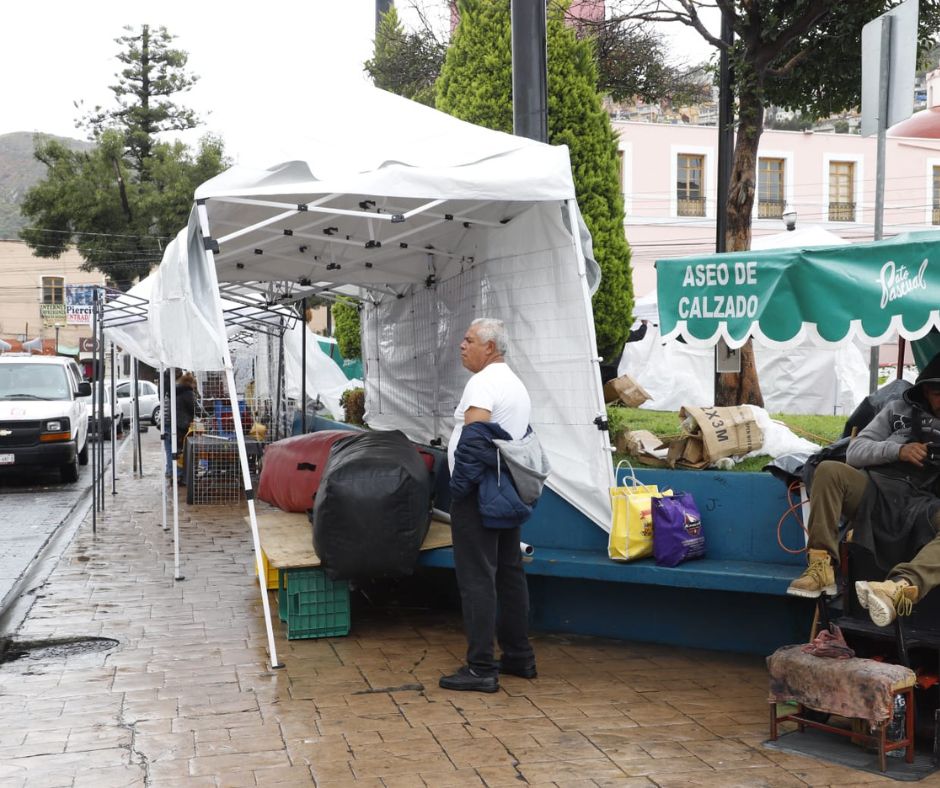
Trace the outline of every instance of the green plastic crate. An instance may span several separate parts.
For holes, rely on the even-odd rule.
[[[288,639],[316,638],[348,635],[350,628],[350,602],[348,581],[331,581],[322,569],[316,568],[280,570],[278,611],[280,619],[286,622]]]

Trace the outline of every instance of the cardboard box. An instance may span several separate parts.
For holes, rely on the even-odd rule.
[[[605,403],[621,402],[629,407],[637,407],[652,397],[635,381],[628,375],[623,375],[607,382],[603,390]]]
[[[688,435],[681,457],[687,462],[710,464],[722,458],[746,454],[761,448],[763,441],[763,434],[754,417],[749,406],[701,408],[683,405],[679,413]],[[692,426],[691,430],[686,426],[691,418]]]

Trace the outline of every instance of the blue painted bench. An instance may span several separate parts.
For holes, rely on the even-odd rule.
[[[786,596],[786,587],[805,567],[805,556],[785,553],[777,543],[777,522],[789,505],[784,485],[768,473],[747,473],[638,469],[637,475],[641,482],[692,493],[701,511],[706,538],[706,557],[671,568],[657,566],[652,558],[623,564],[607,557],[607,533],[555,493],[547,489],[523,531],[523,539],[536,549],[531,561],[527,562],[533,626],[539,629],[765,654],[784,644],[806,640],[812,615],[812,602]],[[449,547],[421,553],[418,567],[430,572],[447,572],[452,585],[453,551]],[[802,545],[802,535],[792,519],[784,528],[785,541],[793,548]],[[448,509],[446,470],[437,480],[437,508]],[[337,424],[317,418],[309,429],[337,428]]]
[[[785,553],[777,543],[777,521],[789,505],[784,485],[769,474],[641,469],[636,472],[641,482],[691,492],[700,508],[706,537],[706,557],[671,568],[657,566],[652,558],[623,564],[607,557],[607,534],[553,491],[546,491],[530,521],[523,527],[523,539],[536,549],[527,565],[534,628],[666,643],[677,645],[766,654],[782,645],[807,639],[812,615],[812,603],[787,596],[786,587],[805,567],[805,556]],[[452,549],[422,553],[419,565],[439,569],[453,568]],[[802,545],[802,534],[792,520],[784,527],[784,537],[790,547]]]
[[[529,574],[658,585],[681,588],[783,595],[789,582],[798,575],[805,563],[805,557],[788,554],[777,545],[776,523],[788,506],[784,485],[769,474],[688,471],[641,470],[637,474],[642,482],[692,493],[700,508],[706,536],[707,557],[672,568],[657,566],[653,559],[624,563],[607,558],[607,534],[549,490],[531,519],[524,527],[524,539],[535,547],[535,553],[526,570]],[[426,565],[452,566],[452,551],[436,551],[421,559]],[[792,522],[785,534],[794,537],[797,546],[802,535]]]

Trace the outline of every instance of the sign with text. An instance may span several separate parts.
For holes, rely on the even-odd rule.
[[[787,347],[799,344],[807,334],[823,343],[846,343],[854,337],[875,345],[891,337],[895,331],[908,338],[918,338],[940,324],[940,232],[927,232],[904,235],[886,241],[831,247],[754,251],[657,261],[657,294],[663,337],[681,336],[693,344],[712,345],[723,337],[731,349],[739,347],[752,335]]]
[[[90,325],[93,305],[95,286],[91,285],[66,285],[66,322],[71,325]]]

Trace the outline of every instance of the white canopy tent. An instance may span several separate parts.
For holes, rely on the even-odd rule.
[[[292,380],[287,389],[300,391],[301,367],[300,319],[269,290],[268,297],[256,288],[229,287],[217,304],[222,313],[221,328],[210,321],[200,299],[194,298],[190,286],[191,281],[180,264],[188,259],[188,226],[171,242],[157,271],[108,304],[103,322],[105,337],[136,358],[160,370],[160,398],[164,399],[163,368],[187,368],[197,371],[216,371],[226,368],[233,411],[237,408],[232,359],[228,344],[229,338],[247,331],[288,335],[290,349],[285,355],[285,367]],[[323,353],[314,340],[307,347],[306,369],[309,396],[333,395],[338,377],[348,383],[338,365]],[[172,474],[173,486],[172,506],[173,514],[174,576],[180,580],[179,518],[176,474]],[[277,662],[267,596],[263,593],[264,610],[272,664]],[[187,332],[216,348],[221,355],[199,353],[199,342],[190,345],[186,342]],[[176,456],[175,389],[171,388],[171,452]],[[238,435],[243,472],[248,479],[243,436]],[[163,488],[163,528],[167,530],[167,494]],[[252,531],[257,555],[259,549],[256,522],[252,516]],[[240,420],[236,419],[236,432],[240,432]],[[162,316],[164,328],[158,329]]]
[[[819,346],[807,340],[801,347],[785,349],[769,346],[754,338],[755,359],[767,410],[777,412],[848,416],[868,393],[868,364],[862,350],[855,345],[837,346]],[[714,368],[714,352],[712,347],[701,347],[661,338],[657,325],[651,325],[643,341],[626,344],[618,369],[618,374],[628,374],[640,383],[652,397],[640,407],[652,410],[677,410],[684,405],[702,404],[702,394],[713,390]],[[811,225],[796,230],[753,237],[752,249],[797,248],[846,245],[845,239],[819,226]],[[634,307],[634,317],[658,324],[658,304],[655,290],[637,300]]]
[[[458,344],[471,319],[486,316],[504,319],[512,341],[508,360],[527,385],[533,401],[532,421],[553,464],[548,485],[604,529],[610,525],[608,488],[613,481],[590,299],[598,278],[588,236],[577,208],[567,149],[483,129],[382,91],[365,87],[360,95],[344,96],[342,114],[328,101],[313,102],[317,117],[288,126],[312,131],[297,152],[259,167],[236,166],[200,186],[188,228],[179,235],[160,266],[162,287],[153,289],[152,306],[160,359],[196,369],[224,367],[230,374],[231,362],[222,327],[220,291],[233,283],[297,299],[306,295],[332,296],[351,287],[363,304],[363,347],[369,424],[376,428],[400,428],[416,441],[446,441],[453,424],[453,413],[468,375],[459,364]],[[257,527],[250,488],[249,515],[257,544]],[[180,302],[191,301],[198,314],[185,313]],[[243,478],[249,479],[243,455]]]

